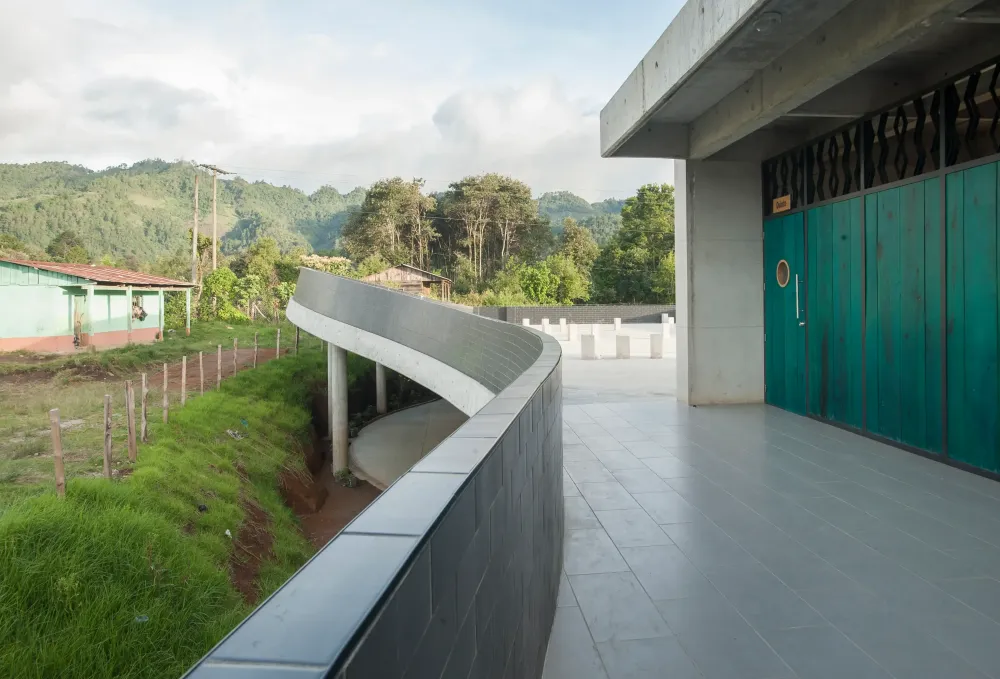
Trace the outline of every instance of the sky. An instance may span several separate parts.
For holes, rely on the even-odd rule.
[[[682,0],[213,0],[0,0],[0,162],[66,161],[98,169],[151,157],[213,163],[246,177],[311,191],[327,183],[343,191],[389,176],[422,177],[433,190],[468,175],[496,170],[527,182],[536,193],[568,189],[592,201],[628,196],[644,183],[673,181],[671,161],[599,158],[599,112],[678,11]]]

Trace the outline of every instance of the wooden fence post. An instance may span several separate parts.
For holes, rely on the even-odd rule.
[[[103,470],[105,479],[112,479],[112,423],[111,400],[110,394],[105,394],[104,399],[104,457],[103,461],[104,465]]]
[[[298,355],[299,348],[300,334],[300,329],[296,326],[295,330],[294,349],[294,355]]]
[[[276,340],[276,354],[275,358],[280,358],[280,328],[277,329]]]
[[[238,344],[238,338],[234,337],[233,340],[233,375],[236,376],[238,368],[237,366]]]
[[[49,414],[50,418],[51,432],[54,460],[56,486],[58,497],[65,497],[65,473],[61,440],[61,428],[59,411],[57,408],[50,410]]]
[[[140,439],[145,444],[148,440],[148,427],[147,406],[148,394],[147,377],[146,373],[142,373],[141,378],[141,416]]]
[[[186,392],[187,382],[186,378],[187,368],[187,357],[183,355],[182,359],[181,378],[181,406],[183,407],[186,403]]]
[[[128,453],[130,462],[136,462],[137,456],[137,449],[135,419],[134,400],[134,392],[132,380],[125,381],[127,426],[128,434]]]
[[[222,346],[220,343],[217,347],[217,388],[221,387],[222,371]]]
[[[164,424],[168,423],[169,404],[168,389],[168,363],[163,363],[163,385],[162,408],[162,416]]]
[[[258,356],[258,334],[256,331],[254,334],[254,341],[253,364],[253,368],[257,368]]]
[[[204,377],[203,356],[203,352],[199,350],[199,376],[200,390],[200,394],[204,395]]]

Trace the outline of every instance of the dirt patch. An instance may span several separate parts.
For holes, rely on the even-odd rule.
[[[315,513],[322,508],[328,495],[327,489],[323,485],[318,483],[308,474],[292,470],[285,470],[280,477],[280,490],[286,505],[301,517]]]
[[[53,373],[42,370],[33,370],[29,371],[4,374],[0,374],[0,385],[15,385],[15,386],[36,384],[49,381],[52,377]]]
[[[327,492],[326,500],[318,511],[310,514],[299,514],[304,534],[316,549],[323,547],[372,502],[377,498],[380,492],[377,488],[363,481],[353,488],[344,487],[335,481],[328,467],[325,467],[319,479]]]
[[[269,530],[271,521],[266,512],[252,500],[244,498],[242,502],[245,517],[233,541],[233,548],[229,562],[230,579],[235,588],[240,592],[246,602],[252,605],[256,603],[259,597],[257,579],[261,565],[265,561],[273,558],[272,546],[273,538]]]

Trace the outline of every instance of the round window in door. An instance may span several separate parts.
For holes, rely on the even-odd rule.
[[[789,282],[790,276],[790,271],[789,266],[786,260],[782,259],[778,264],[776,270],[776,277],[778,285],[782,288],[786,287]]]

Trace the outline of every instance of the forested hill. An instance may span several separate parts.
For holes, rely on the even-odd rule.
[[[180,254],[189,246],[193,214],[194,168],[188,163],[152,159],[99,171],[66,163],[0,164],[0,238],[7,235],[28,246],[29,252],[40,256],[56,236],[72,231],[95,261],[103,257],[135,267]],[[362,205],[367,191],[359,187],[343,195],[328,185],[311,194],[289,187],[279,187],[268,183],[220,178],[218,190],[218,220],[223,253],[242,251],[262,237],[272,237],[284,252],[300,247],[317,252],[334,248],[350,213]],[[549,218],[553,230],[559,235],[565,217],[572,217],[591,230],[599,244],[604,245],[619,226],[623,200],[612,199],[592,204],[571,192],[544,193],[538,200],[539,215]],[[200,234],[211,234],[211,173],[200,169]]]
[[[194,172],[190,164],[150,160],[97,172],[65,163],[0,164],[0,236],[9,235],[29,246],[42,250],[59,234],[67,230],[75,232],[89,252],[127,262],[146,263],[189,247],[193,213]],[[223,251],[239,250],[263,236],[272,236],[285,251],[298,246],[316,250],[332,249],[340,229],[352,209],[361,205],[366,192],[360,187],[344,195],[326,186],[309,195],[296,189],[259,182],[220,178],[218,189],[218,219]],[[211,173],[201,170],[199,199],[201,234],[211,234]]]

